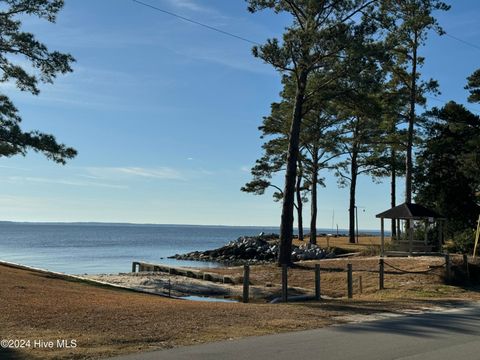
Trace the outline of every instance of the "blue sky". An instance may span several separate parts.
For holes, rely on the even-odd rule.
[[[242,193],[238,190],[250,178],[249,170],[261,153],[258,127],[281,89],[279,75],[251,55],[251,44],[214,32],[155,11],[128,0],[69,0],[54,25],[35,19],[25,20],[25,29],[33,32],[51,48],[72,53],[77,60],[74,73],[59,77],[54,85],[44,85],[39,96],[21,93],[8,84],[1,84],[2,91],[11,96],[21,113],[24,129],[37,129],[55,134],[59,140],[78,149],[78,157],[65,166],[59,166],[34,153],[26,157],[0,158],[0,219],[24,221],[92,221],[181,224],[262,225],[278,226],[280,217],[280,204],[272,202],[270,194],[261,197]],[[288,17],[267,12],[252,15],[246,11],[246,2],[239,0],[144,0],[148,3],[261,43],[268,37],[280,36]],[[440,81],[443,100],[466,101],[465,78],[480,66],[479,50],[447,37],[432,36],[421,54],[427,58],[423,73],[426,78],[432,77]],[[458,0],[449,13],[439,14],[439,20],[448,33],[480,46],[480,2]],[[357,205],[366,208],[359,213],[360,228],[374,229],[380,226],[373,215],[389,207],[389,184],[373,184],[366,176],[359,181]],[[327,187],[319,191],[319,227],[331,228],[333,211],[339,228],[347,227],[348,191],[338,188],[334,177],[326,172]],[[480,105],[469,104],[469,108],[480,113]],[[429,106],[439,106],[441,102],[431,100]]]

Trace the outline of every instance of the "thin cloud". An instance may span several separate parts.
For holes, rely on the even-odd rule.
[[[207,176],[215,175],[216,173],[216,172],[209,170],[203,169],[199,169],[201,170],[197,170],[193,172],[200,175],[209,175]]]
[[[144,177],[162,179],[181,179],[182,177],[179,172],[175,170],[170,168],[164,167],[157,169],[148,169],[136,167],[128,167],[124,168],[117,168],[114,170],[124,173],[137,176]]]
[[[95,176],[101,176],[99,177],[109,178],[121,176],[126,176],[165,180],[185,180],[184,176],[178,171],[172,168],[168,167],[147,168],[139,167],[105,167],[103,168],[87,168],[88,171]]]
[[[268,66],[252,56],[250,56],[248,52],[229,55],[223,50],[217,49],[193,48],[185,49],[180,51],[176,51],[178,55],[185,56],[193,60],[199,60],[206,63],[210,63],[219,65],[236,70],[244,71],[256,74],[269,75],[275,75],[277,74],[272,67]]]
[[[86,181],[67,179],[57,179],[38,177],[28,177],[12,176],[7,179],[13,182],[32,182],[37,183],[56,184],[72,186],[89,187],[99,187],[117,189],[125,189],[129,187],[122,185],[113,184],[98,182],[90,181]]]
[[[145,83],[148,79],[140,77],[136,77],[126,72],[115,71],[104,69],[95,68],[77,67],[74,72],[58,79],[54,86],[50,84],[41,84],[40,87],[41,92],[39,96],[33,96],[29,93],[25,92],[19,92],[15,85],[10,83],[0,83],[0,89],[8,96],[25,103],[37,106],[46,106],[51,107],[52,103],[59,107],[63,107],[71,109],[71,107],[93,109],[107,111],[114,109],[117,111],[132,111],[133,106],[127,103],[118,101],[118,95],[114,93],[112,89],[118,89],[121,85],[125,90],[135,86],[139,81]],[[164,82],[164,86],[172,84]]]
[[[144,28],[134,29],[130,28],[128,32],[123,32],[120,37],[117,29],[110,30],[100,29],[86,29],[82,27],[62,27],[62,31],[44,35],[44,40],[54,47],[58,47],[63,48],[67,43],[70,48],[99,50],[100,49],[117,49],[128,48],[132,46],[153,46],[159,39],[155,36],[144,36],[150,30],[150,34],[160,35],[162,33],[156,28],[154,33],[149,29],[143,29]],[[163,34],[167,33],[166,29]]]
[[[167,1],[170,5],[170,6],[195,12],[212,12],[212,9],[202,5],[190,0],[167,0]]]
[[[4,196],[0,196],[0,203],[3,205],[0,209],[0,215],[3,210],[7,213],[11,213],[13,208],[18,211],[25,211],[27,212],[38,209],[43,209],[45,205],[45,199],[36,197],[18,196],[2,195]],[[2,217],[4,220],[9,218],[4,215]]]
[[[221,14],[218,10],[199,3],[198,1],[188,0],[166,0],[170,7],[181,10],[185,10],[191,12],[202,13],[206,14],[213,15],[218,18],[224,18],[224,19],[228,18]]]
[[[0,165],[0,168],[4,169],[17,170],[25,171],[29,171],[29,169],[20,167],[10,166]]]

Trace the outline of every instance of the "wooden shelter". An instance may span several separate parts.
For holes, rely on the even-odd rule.
[[[443,224],[446,219],[432,210],[418,204],[408,203],[404,203],[378,214],[376,217],[381,219],[381,256],[390,255],[420,255],[440,253],[443,241]],[[385,232],[384,219],[391,219],[394,223],[396,230],[396,236],[392,236],[390,249],[387,253],[385,250]],[[423,239],[418,239],[418,234],[423,234]],[[436,239],[431,238],[436,232]]]

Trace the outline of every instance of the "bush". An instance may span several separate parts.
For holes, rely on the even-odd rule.
[[[467,229],[460,232],[456,232],[452,237],[445,242],[445,249],[449,252],[466,254],[464,253],[472,253],[473,251],[475,239],[475,230],[471,229]]]

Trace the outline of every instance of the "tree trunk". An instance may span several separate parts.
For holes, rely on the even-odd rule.
[[[352,152],[351,169],[350,194],[349,217],[349,243],[355,243],[355,227],[356,229],[355,222],[355,207],[356,203],[355,199],[356,195],[356,189],[358,169],[357,158],[358,155],[357,150],[355,145]]]
[[[299,172],[297,177],[296,188],[297,207],[298,235],[298,239],[301,241],[305,240],[304,239],[303,228],[303,215],[302,213],[303,209],[303,205],[301,193],[302,170],[301,167],[300,160],[299,162]]]
[[[392,208],[396,206],[396,152],[394,148],[392,148],[391,151],[391,206]],[[392,239],[396,238],[396,220],[392,218],[391,223],[391,233]]]
[[[293,220],[295,189],[297,164],[299,148],[299,141],[302,118],[302,111],[307,81],[307,70],[301,70],[297,83],[297,90],[291,126],[289,134],[289,142],[285,180],[284,194],[282,208],[280,232],[280,242],[278,262],[279,265],[287,265],[291,264],[291,256],[293,232]]]
[[[318,172],[318,150],[314,148],[312,159],[312,165],[313,163],[312,169],[311,200],[311,211],[310,234],[310,244],[317,244],[317,230],[316,226],[317,214],[317,194]]]
[[[416,94],[417,61],[418,34],[415,30],[414,35],[414,42],[412,52],[412,71],[411,78],[410,101],[409,117],[408,122],[407,142],[406,165],[406,185],[405,189],[406,193],[406,203],[412,203],[412,187],[413,165],[413,142],[414,132],[415,116]]]

